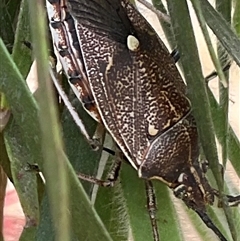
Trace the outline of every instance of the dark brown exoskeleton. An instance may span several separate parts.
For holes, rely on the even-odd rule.
[[[206,212],[206,204],[213,204],[215,192],[210,186],[198,161],[199,153],[198,133],[195,121],[191,111],[191,104],[186,95],[186,87],[166,47],[149,24],[127,0],[48,0],[47,4],[49,20],[54,43],[64,70],[75,93],[85,108],[98,122],[102,122],[133,167],[138,171],[139,177],[147,180],[154,179],[159,179],[172,189],[176,197],[182,199],[188,207],[192,209],[200,216],[207,226],[213,230],[221,241],[226,241],[225,237],[211,221]],[[152,221],[153,226],[154,240],[159,240],[156,223]]]

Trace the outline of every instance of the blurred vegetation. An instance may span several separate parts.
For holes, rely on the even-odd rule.
[[[75,173],[80,171],[95,176],[99,170],[99,164],[102,154],[101,150],[94,152],[88,145],[66,109],[56,101],[58,98],[53,90],[48,73],[48,38],[45,38],[47,26],[43,6],[40,1],[27,0],[1,0],[0,9],[0,89],[1,95],[6,97],[6,106],[12,115],[0,136],[0,228],[3,220],[3,202],[5,194],[6,176],[12,181],[18,193],[26,219],[26,224],[20,239],[22,241],[34,240],[39,241],[51,240],[64,241],[127,240],[130,233],[135,241],[151,240],[152,234],[150,223],[146,207],[146,200],[144,186],[144,181],[139,179],[136,172],[130,165],[123,163],[120,179],[114,188],[103,188],[99,187],[96,194],[93,185],[78,180]],[[168,39],[172,41],[171,46],[176,46],[180,54],[180,65],[187,83],[189,95],[197,121],[204,154],[210,162],[212,173],[208,179],[217,180],[218,189],[228,193],[229,184],[222,182],[218,164],[218,157],[231,162],[239,178],[240,175],[240,146],[239,141],[228,122],[228,88],[220,88],[220,103],[216,100],[203,77],[194,35],[192,31],[191,18],[185,1],[167,0],[171,20],[171,24],[160,21],[163,26]],[[238,38],[240,17],[238,1],[217,1],[217,11],[205,0],[192,0],[193,5],[201,21],[201,25],[210,27],[217,38],[218,43],[223,51],[215,60],[217,73],[221,73],[221,66],[227,63],[220,61],[222,56],[228,61],[233,59],[239,66],[240,62],[240,43]],[[159,230],[162,240],[187,240],[181,229],[181,220],[172,201],[171,195],[165,185],[154,181],[158,205],[158,214]],[[229,240],[239,241],[240,219],[239,208],[219,210],[214,207],[208,210],[213,220]],[[38,60],[38,74],[40,89],[34,94],[30,93],[25,81],[34,58]],[[215,237],[211,230],[204,226],[196,215],[184,208],[201,240]],[[93,134],[97,125],[83,110],[75,96],[69,90],[69,95],[73,105],[87,125],[89,132]],[[46,183],[33,171],[29,171],[29,166],[37,163],[44,176]],[[159,0],[153,0],[153,6],[162,11],[167,7]],[[106,155],[107,164],[103,174],[106,174],[113,157]],[[217,138],[222,148],[222,153],[217,153],[215,138]],[[34,52],[23,44],[24,40],[30,42],[34,47]],[[231,84],[231,80],[225,75],[226,81]]]

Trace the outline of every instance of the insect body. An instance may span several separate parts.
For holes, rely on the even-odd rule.
[[[89,114],[98,121],[103,123],[133,167],[137,170],[140,178],[148,179],[159,179],[171,188],[176,196],[184,201],[187,206],[195,211],[202,219],[216,234],[222,241],[226,239],[208,217],[206,213],[206,205],[214,202],[214,192],[204,175],[198,160],[199,155],[198,136],[197,129],[194,118],[191,113],[191,105],[186,95],[186,88],[172,58],[163,43],[149,24],[127,0],[114,0],[110,1],[104,0],[77,0],[47,1],[50,24],[55,45],[65,72],[76,94]]]

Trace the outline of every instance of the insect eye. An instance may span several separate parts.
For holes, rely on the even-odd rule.
[[[174,192],[174,195],[178,198],[183,200],[184,199],[188,198],[189,194],[188,193],[187,187],[183,184],[181,184],[175,188],[173,192]]]

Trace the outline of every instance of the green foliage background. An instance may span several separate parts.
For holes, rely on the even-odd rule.
[[[27,218],[27,223],[20,239],[22,241],[36,240],[79,241],[127,240],[130,232],[135,241],[151,240],[152,235],[148,214],[146,208],[146,200],[143,180],[139,179],[136,172],[131,166],[124,163],[119,182],[112,188],[99,188],[94,206],[89,198],[92,194],[93,186],[77,179],[75,172],[79,171],[93,175],[97,173],[102,151],[93,152],[84,139],[65,108],[59,108],[53,93],[51,81],[48,74],[48,59],[45,15],[42,1],[24,0],[1,0],[0,43],[0,87],[1,95],[5,95],[12,115],[5,129],[0,135],[0,164],[7,175],[14,184],[17,191],[25,214]],[[234,167],[238,176],[240,176],[240,146],[239,141],[229,125],[227,118],[229,97],[227,88],[220,87],[220,100],[219,105],[204,80],[199,59],[187,6],[184,0],[167,0],[172,24],[172,29],[167,23],[162,23],[168,39],[172,40],[171,46],[176,46],[181,54],[181,66],[188,86],[189,94],[197,121],[202,145],[205,155],[209,161],[213,175],[217,181],[218,188],[227,192],[228,188],[227,184],[223,185],[218,169],[218,159],[215,138],[216,136],[222,146],[222,157],[225,162],[229,159]],[[226,50],[219,55],[229,54],[239,66],[240,63],[240,42],[236,34],[240,32],[239,25],[239,1],[216,1],[217,10],[211,7],[207,0],[192,0],[191,2],[197,12],[203,28],[206,24],[212,29],[218,40]],[[171,195],[165,185],[154,181],[158,203],[158,218],[161,240],[185,240],[180,224],[180,219],[173,203]],[[240,240],[240,217],[239,208],[225,209],[223,212],[210,207],[209,212],[214,221],[228,238],[235,241]],[[40,88],[35,95],[30,94],[25,81],[32,62],[35,57],[38,61],[38,75]],[[199,241],[211,237],[213,241],[215,237],[201,222],[195,214],[184,207],[199,236]],[[71,96],[72,102],[86,123],[90,133],[94,132],[96,124],[81,108],[75,97]],[[37,174],[26,170],[30,164],[37,163],[46,180],[46,186]],[[160,0],[153,0],[154,7],[163,11],[163,6]],[[1,210],[5,184],[2,180],[0,192]],[[33,44],[34,52],[24,46],[23,41],[29,41]],[[220,62],[217,56],[214,61],[218,72],[221,73]],[[3,171],[0,176],[5,180]],[[230,11],[234,11],[232,20]],[[111,163],[111,156],[107,162]],[[109,167],[107,163],[105,173]]]

